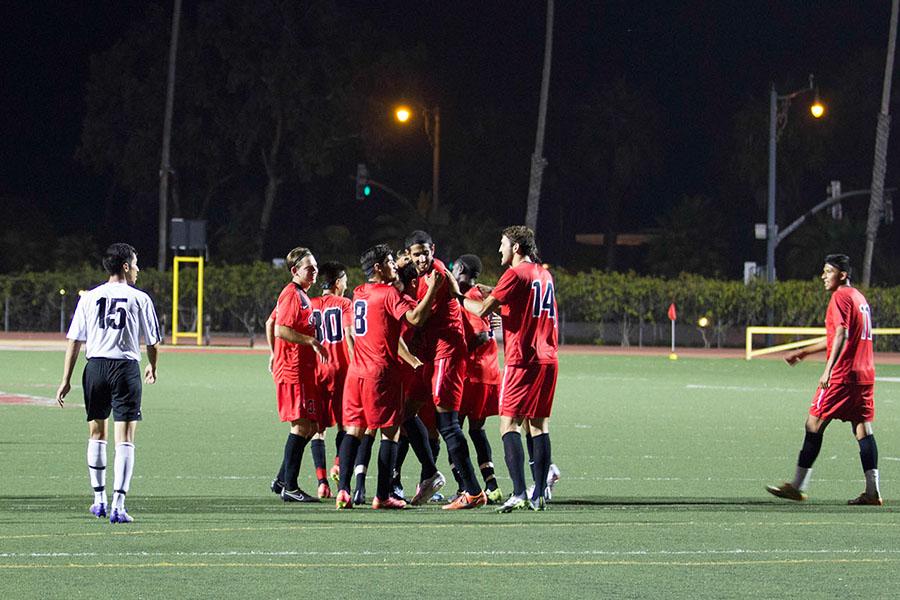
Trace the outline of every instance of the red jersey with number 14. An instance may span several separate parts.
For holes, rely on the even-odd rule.
[[[556,364],[558,343],[557,308],[553,278],[549,272],[540,265],[532,262],[523,262],[516,266],[509,268],[501,277],[491,294],[501,305],[501,315],[504,333],[504,347],[505,365],[522,366],[537,364]]]
[[[826,313],[827,353],[831,357],[833,340],[837,328],[842,327],[848,330],[845,346],[837,362],[833,365],[830,382],[863,385],[874,384],[875,376],[873,352],[871,311],[865,298],[855,287],[843,286],[833,292]]]
[[[366,378],[380,378],[399,367],[398,347],[401,329],[401,322],[405,320],[406,313],[416,307],[415,302],[400,293],[392,284],[376,283],[366,283],[357,287],[354,291],[352,303],[354,336],[354,355],[347,376]]]

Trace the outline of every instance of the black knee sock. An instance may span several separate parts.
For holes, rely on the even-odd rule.
[[[338,488],[349,493],[350,489],[350,484],[353,474],[355,460],[360,443],[359,439],[351,435],[346,435],[342,441],[339,451],[339,465],[340,469],[339,484]]]
[[[376,496],[381,500],[386,500],[390,494],[392,476],[397,457],[398,447],[398,443],[390,440],[382,439],[380,445],[378,456],[378,468]]]
[[[311,452],[318,482],[322,483],[327,481],[325,474],[326,474],[325,465],[325,442],[321,439],[313,439],[310,443]]]
[[[513,494],[520,496],[524,496],[526,489],[524,469],[524,454],[522,446],[520,433],[516,432],[508,432],[502,436],[504,448],[504,458],[512,480],[513,486]]]
[[[492,450],[485,431],[481,428],[473,430],[470,429],[469,434],[475,448],[478,464],[487,489],[492,491],[498,487],[496,482],[495,473],[492,461]]]
[[[286,489],[292,491],[298,489],[298,477],[304,449],[308,440],[307,438],[291,433],[290,433],[285,444],[284,453],[284,483]]]
[[[537,478],[536,477],[535,469],[534,452],[534,444],[533,437],[530,432],[526,432],[526,444],[528,456],[529,466],[530,471],[533,479]]]
[[[432,452],[432,448],[429,443],[428,432],[426,428],[419,417],[415,415],[406,420],[403,424],[409,444],[421,465],[421,470],[420,481],[428,478],[434,475],[437,470],[435,459],[437,455]],[[398,450],[398,465],[402,463]]]
[[[441,447],[440,438],[429,438],[429,445],[435,464],[439,456]]]
[[[465,489],[465,484],[459,471],[453,463],[449,462],[450,469],[453,476],[457,484],[457,490],[460,491]],[[450,457],[448,455],[448,462]]]
[[[877,469],[878,459],[878,451],[874,435],[870,434],[858,441],[861,462],[863,471],[865,472],[873,469]]]
[[[437,423],[439,432],[447,445],[448,456],[454,466],[459,470],[464,490],[470,494],[475,495],[481,493],[481,488],[475,476],[470,457],[468,445],[459,423],[456,411],[447,413],[437,413]]]
[[[818,455],[822,445],[823,435],[821,432],[814,433],[806,430],[804,441],[798,459],[798,466],[807,469],[812,467]]]
[[[371,457],[374,440],[374,436],[364,435],[361,440],[357,452],[353,471],[356,475],[355,490],[360,490],[365,491],[365,483],[368,467]]]
[[[549,470],[551,451],[550,438],[548,433],[544,433],[533,438],[535,487],[532,500],[540,498],[543,494],[547,484],[547,477]]]
[[[335,437],[335,455],[339,457],[340,449],[341,445],[346,434],[345,430],[339,429],[338,430]]]

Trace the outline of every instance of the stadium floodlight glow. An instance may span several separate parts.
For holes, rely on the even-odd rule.
[[[810,107],[810,112],[813,117],[817,119],[822,117],[825,112],[825,108],[817,96],[813,103]]]
[[[62,297],[63,296],[66,294],[66,290],[61,288],[59,291],[59,293]]]
[[[398,121],[402,123],[406,123],[411,117],[411,111],[408,107],[404,106],[399,106],[395,111],[395,117]]]
[[[697,323],[699,327],[704,328],[706,328],[709,324],[709,319],[705,316],[701,316],[703,317],[700,317]]]

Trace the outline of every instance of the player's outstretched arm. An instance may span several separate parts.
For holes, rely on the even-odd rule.
[[[81,341],[69,339],[64,362],[64,370],[62,380],[56,394],[56,399],[60,407],[64,407],[64,399],[71,389],[71,377],[80,351]]]
[[[152,384],[156,382],[157,376],[158,343],[153,345],[148,345],[146,348],[148,359],[148,364],[145,369],[144,378],[145,383]]]
[[[298,332],[287,326],[275,324],[275,336],[283,339],[288,342],[298,344],[311,346],[315,351],[322,362],[327,362],[327,352],[325,348],[315,337],[306,335]]]
[[[420,300],[415,309],[408,310],[405,316],[408,322],[412,325],[418,327],[424,324],[431,315],[433,302],[438,291],[444,283],[448,279],[436,270],[432,270],[425,278],[425,283],[429,287],[424,297]],[[450,280],[454,279],[451,276]]]
[[[789,352],[784,356],[784,360],[788,365],[793,366],[809,355],[824,351],[827,349],[827,342],[824,340],[812,345]]]

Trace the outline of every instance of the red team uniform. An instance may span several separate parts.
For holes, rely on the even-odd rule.
[[[345,427],[351,426],[375,429],[399,425],[403,419],[401,374],[398,365],[400,359],[397,351],[402,323],[408,311],[415,309],[415,302],[399,293],[393,285],[382,283],[365,283],[355,289],[352,304],[352,325],[354,329],[354,356],[347,374],[343,397],[343,423]]]
[[[352,326],[352,303],[350,299],[332,294],[327,294],[311,299],[316,338],[326,349],[328,358],[327,362],[317,361],[315,375],[319,394],[321,410],[321,424],[326,427],[333,427],[342,417],[342,399],[345,380],[349,365],[349,353],[345,338],[345,328]]]
[[[818,388],[809,411],[810,415],[823,419],[836,419],[853,422],[866,422],[874,420],[874,402],[873,397],[875,375],[873,352],[871,311],[864,296],[855,288],[844,286],[833,292],[826,312],[827,356],[831,356],[833,339],[837,328],[842,327],[848,330],[842,353],[832,368],[829,387],[825,389]]]
[[[504,333],[504,346],[505,366],[501,385],[499,415],[511,417],[546,418],[551,414],[558,369],[557,349],[558,345],[557,309],[554,284],[551,274],[540,265],[532,262],[523,262],[516,266],[508,268],[490,294],[501,303],[501,316]]]
[[[481,333],[489,332],[489,340],[479,345],[470,352],[466,360],[466,374],[460,411],[460,415],[479,420],[498,414],[499,387],[501,379],[498,358],[498,347],[493,335],[489,316],[482,318],[463,310],[463,322],[465,339],[469,340]],[[465,296],[478,301],[484,301],[484,296],[476,285],[466,292]]]
[[[435,405],[448,410],[458,411],[461,405],[465,372],[466,343],[463,328],[462,308],[458,302],[450,298],[450,286],[442,286],[434,298],[431,317],[422,332],[422,360],[425,364],[422,376],[424,381],[429,387],[429,394]],[[419,276],[417,287],[417,299],[421,301],[429,290],[424,276]],[[452,277],[443,262],[434,258],[432,268],[446,278]]]
[[[276,336],[274,342],[273,378],[275,382],[279,417],[283,423],[304,418],[318,422],[320,414],[315,374],[317,359],[315,351],[311,346],[292,343]],[[304,290],[292,281],[280,292],[274,313],[276,325],[288,327],[299,333],[311,336],[315,335],[312,304]]]

